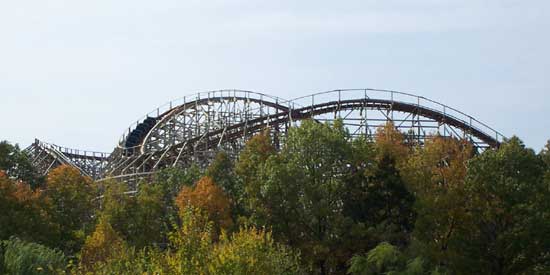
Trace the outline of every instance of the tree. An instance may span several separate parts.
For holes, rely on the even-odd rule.
[[[67,260],[64,254],[60,251],[56,249],[52,249],[38,244],[25,242],[17,238],[11,238],[8,240],[0,242],[0,246],[3,247],[4,253],[0,255],[3,259],[0,259],[0,271],[4,274],[23,275],[46,274],[62,274],[66,267]]]
[[[58,239],[58,229],[53,222],[49,213],[50,203],[41,190],[32,190],[30,186],[24,182],[11,180],[4,174],[0,172],[0,208],[3,212],[0,216],[0,240],[7,240],[12,236],[16,236],[24,240],[46,244],[55,245]]]
[[[200,179],[203,173],[197,165],[193,164],[189,167],[184,169],[176,167],[165,168],[154,175],[152,182],[143,182],[143,185],[148,184],[156,187],[154,189],[160,188],[162,195],[162,202],[160,202],[162,206],[162,219],[164,224],[163,229],[163,242],[166,243],[166,233],[175,229],[173,226],[178,217],[178,209],[174,202],[176,197],[184,186],[191,186]]]
[[[351,171],[345,175],[345,186],[342,191],[344,226],[341,243],[338,247],[342,263],[356,254],[364,253],[373,248],[381,242],[388,242],[401,247],[407,246],[410,240],[410,236],[414,226],[416,215],[413,206],[415,199],[413,195],[408,189],[400,174],[392,155],[380,152],[376,144],[370,143],[362,137],[352,142],[352,150],[349,165]]]
[[[258,187],[257,193],[248,193],[246,197],[250,215],[250,221],[258,227],[267,227],[272,230],[277,240],[292,245],[299,245],[300,233],[303,229],[303,223],[297,221],[299,213],[297,208],[301,207],[300,198],[302,191],[300,184],[303,178],[301,169],[297,166],[289,165],[280,155],[276,155],[269,158],[259,172],[257,177],[252,184]]]
[[[225,234],[222,235],[220,242],[213,250],[208,270],[212,274],[302,274],[300,267],[299,256],[288,247],[278,244],[272,238],[271,233],[264,230],[257,230],[253,228],[242,228],[230,237]]]
[[[13,146],[5,140],[0,143],[0,171],[4,171],[9,177],[22,181],[31,185],[32,188],[36,188],[42,184],[44,180],[38,173],[32,165],[28,155],[23,151],[21,151],[18,145]]]
[[[258,180],[260,171],[267,161],[269,157],[275,155],[275,147],[273,146],[268,132],[265,131],[252,137],[240,153],[237,161],[235,165],[235,172],[241,185],[242,195],[237,199],[237,203],[242,205],[244,215],[251,216],[258,215],[254,213],[258,210],[258,204],[262,204],[259,200],[261,196],[260,192],[261,184]]]
[[[385,242],[380,244],[375,248],[368,252],[366,256],[358,255],[354,256],[350,261],[350,267],[347,274],[357,275],[384,274],[407,275],[416,275],[433,274],[431,275],[447,274],[437,267],[435,268],[428,266],[421,257],[411,258],[404,253],[403,253],[395,246]]]
[[[139,248],[154,245],[158,245],[162,243],[166,240],[170,222],[164,207],[162,198],[163,198],[162,188],[160,185],[150,184],[141,185],[139,192],[137,195],[137,208],[136,215],[134,220],[137,225],[135,235],[131,238],[132,244]]]
[[[231,201],[232,214],[234,220],[238,220],[239,216],[244,215],[243,194],[243,186],[235,174],[233,162],[226,153],[222,151],[223,152],[218,153],[213,161],[207,169],[205,175],[213,179],[216,184],[221,187],[224,192],[228,196]]]
[[[238,161],[235,166],[236,173],[244,182],[245,186],[249,186],[251,182],[254,182],[261,165],[266,162],[268,158],[276,153],[275,147],[273,146],[268,132],[266,131],[252,137],[246,144],[246,145],[240,153]]]
[[[51,215],[55,223],[60,226],[62,232],[62,239],[60,245],[67,254],[78,251],[83,243],[85,235],[93,229],[93,223],[94,205],[92,200],[98,195],[91,179],[80,174],[78,170],[72,167],[64,165],[56,168],[49,173],[47,177],[45,193],[52,203],[51,211]]]
[[[72,268],[70,274],[84,274],[88,275],[93,274],[109,275],[114,274],[146,274],[165,275],[178,274],[170,270],[166,262],[165,254],[157,249],[145,248],[141,250],[137,250],[132,247],[128,247],[116,255],[111,255],[107,260],[96,262],[92,267],[87,270],[80,266],[81,267]]]
[[[188,168],[184,169],[178,168],[165,168],[154,175],[153,184],[162,186],[163,194],[164,192],[164,200],[167,205],[172,205],[173,201],[180,191],[183,186],[192,186],[195,182],[199,180],[202,175],[202,173],[198,166],[194,164]]]
[[[455,236],[460,227],[468,227],[467,218],[468,207],[466,203],[468,198],[464,183],[467,171],[467,163],[473,156],[473,146],[468,142],[446,137],[436,136],[426,142],[424,147],[417,147],[415,151],[404,166],[402,173],[408,186],[416,195],[415,210],[418,214],[415,227],[414,237],[420,242],[419,247],[423,248],[422,255],[440,265],[445,265],[459,257],[448,248],[458,241]]]
[[[208,220],[208,217],[202,209],[188,205],[181,209],[181,226],[174,232],[170,233],[170,249],[167,255],[167,264],[171,272],[168,274],[207,274],[207,270],[210,259],[210,254],[212,250],[213,242],[212,238],[213,232],[213,223]]]
[[[363,207],[364,212],[359,215],[364,215],[362,220],[378,226],[383,231],[378,233],[380,239],[403,246],[407,245],[410,239],[410,234],[413,230],[416,219],[416,214],[413,208],[415,198],[408,190],[396,166],[395,160],[389,155],[383,155],[377,162],[376,168],[369,172],[366,181],[363,191],[365,192],[364,201],[367,205]]]
[[[341,195],[343,186],[343,175],[348,169],[346,157],[349,153],[350,147],[347,141],[348,135],[339,121],[333,125],[319,124],[313,121],[304,121],[300,127],[291,129],[283,149],[279,154],[270,156],[271,149],[265,138],[258,138],[251,146],[263,149],[245,148],[246,157],[241,156],[238,170],[247,183],[246,196],[252,220],[258,227],[267,226],[273,229],[274,234],[278,239],[301,249],[305,260],[310,263],[320,272],[329,272],[335,265],[332,253],[336,248],[341,231],[342,219],[342,204]],[[252,167],[246,171],[241,167]]]
[[[303,259],[313,267],[312,271],[324,274],[344,271],[347,259],[352,255],[373,247],[382,239],[402,244],[406,243],[414,224],[413,197],[402,181],[395,163],[396,155],[404,159],[409,149],[404,145],[402,135],[392,127],[379,132],[379,144],[371,145],[364,139],[350,141],[350,136],[340,120],[332,124],[322,124],[311,121],[303,121],[300,127],[290,129],[285,145],[279,153],[272,151],[268,138],[260,136],[244,149],[237,165],[237,171],[245,183],[245,196],[251,220],[258,227],[266,226],[272,230],[276,239],[298,248],[302,251]],[[397,142],[401,149],[396,151],[392,146]],[[377,233],[383,235],[378,239]]]
[[[95,231],[91,235],[87,237],[80,254],[80,261],[81,269],[85,271],[92,271],[103,263],[104,263],[112,259],[115,259],[126,253],[126,245],[124,241],[106,220],[100,219]]]
[[[116,182],[105,182],[106,189],[103,196],[102,209],[97,214],[110,224],[121,236],[127,243],[140,249],[147,246],[158,245],[166,240],[166,233],[169,228],[169,219],[166,215],[163,199],[162,186],[155,184],[142,183],[138,192],[135,196],[128,193],[126,185]]]
[[[546,165],[547,171],[550,171],[550,139],[545,146],[539,154],[540,157]]]
[[[208,215],[208,219],[213,222],[216,235],[223,230],[229,229],[233,223],[231,217],[231,203],[229,199],[222,189],[215,184],[212,178],[205,176],[198,181],[194,187],[183,187],[183,188],[176,199],[176,203],[182,214],[186,213],[188,207],[194,207],[202,210]]]
[[[130,241],[138,232],[137,231],[136,215],[138,207],[136,197],[127,193],[128,192],[127,185],[116,182],[106,181],[108,182],[103,183],[105,189],[101,203],[101,210],[97,212],[98,217],[105,223],[109,224],[120,236],[122,238],[126,241]]]
[[[209,166],[206,171],[205,175],[213,179],[214,182],[222,188],[224,192],[232,198],[238,198],[241,193],[240,186],[237,185],[236,181],[236,177],[233,170],[233,164],[227,153],[222,151],[217,154],[213,161]]]
[[[469,210],[468,219],[469,226],[461,231],[460,240],[455,252],[463,256],[464,260],[457,263],[456,269],[466,272],[493,274],[530,274],[550,270],[548,248],[550,244],[548,237],[550,233],[550,210],[548,202],[550,198],[550,185],[544,179],[544,165],[542,161],[531,149],[527,149],[519,139],[515,137],[500,145],[499,150],[488,150],[470,161],[466,178],[466,189],[470,198],[467,205]]]
[[[385,274],[403,269],[405,260],[404,257],[398,248],[388,243],[382,243],[367,253],[366,257],[357,255],[350,260],[350,268],[348,272],[355,275],[364,274],[366,275],[371,274]]]
[[[388,156],[395,161],[399,168],[407,159],[410,153],[410,147],[405,143],[406,139],[404,134],[400,132],[392,122],[389,122],[382,127],[379,127],[376,132],[375,139],[375,144],[379,157]]]

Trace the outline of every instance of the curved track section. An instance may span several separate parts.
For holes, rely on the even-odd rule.
[[[210,159],[217,151],[221,149],[231,152],[238,152],[250,136],[256,133],[258,129],[253,130],[250,123],[257,121],[262,122],[273,114],[288,113],[291,108],[291,102],[286,100],[264,94],[249,91],[237,90],[222,90],[201,93],[170,102],[144,116],[143,122],[137,122],[130,127],[111,156],[112,160],[105,172],[108,177],[147,173],[169,165],[186,165],[193,161]],[[216,136],[216,146],[199,146],[200,143],[211,143],[213,136]],[[276,131],[286,131],[289,124],[277,124]],[[148,131],[143,131],[145,121],[155,121],[154,125],[147,125]],[[191,156],[188,152],[187,148],[192,148],[197,153]],[[232,135],[235,130],[241,130],[239,136]]]
[[[231,155],[236,156],[247,140],[256,133],[269,128],[276,146],[280,145],[289,128],[300,123],[303,119],[313,119],[320,122],[331,121],[341,119],[354,137],[364,135],[372,138],[378,128],[390,122],[407,135],[408,141],[423,145],[425,140],[437,135],[467,139],[480,150],[498,147],[503,136],[491,128],[472,117],[450,107],[422,97],[394,91],[367,89],[329,91],[291,100],[286,100],[252,92],[227,90],[204,93],[186,98],[179,104],[170,103],[170,109],[162,112],[157,111],[157,116],[147,115],[146,119],[157,121],[147,133],[142,133],[138,144],[133,147],[124,147],[128,138],[124,137],[112,156],[112,161],[106,171],[106,177],[122,177],[136,175],[145,175],[165,167],[189,166],[192,162],[205,167],[218,151],[223,150]],[[129,128],[130,137],[133,130]]]
[[[406,134],[408,142],[421,145],[428,139],[438,135],[469,140],[479,150],[498,147],[504,137],[495,130],[470,116],[450,107],[420,96],[394,91],[370,89],[351,89],[325,92],[288,100],[250,91],[234,90],[225,90],[200,93],[170,102],[154,110],[132,124],[121,138],[118,145],[110,155],[69,149],[37,141],[27,149],[33,157],[33,163],[44,173],[61,164],[73,165],[94,179],[122,178],[132,181],[166,167],[185,167],[194,163],[205,167],[221,149],[235,158],[249,138],[261,131],[269,130],[276,146],[281,146],[289,128],[300,124],[302,120],[311,119],[320,122],[329,122],[340,118],[353,137],[364,136],[373,138],[378,128],[392,122],[398,129]]]

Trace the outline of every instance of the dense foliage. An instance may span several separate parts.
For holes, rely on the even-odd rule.
[[[7,274],[21,275],[46,274],[55,274],[62,273],[66,266],[67,261],[65,255],[60,251],[56,249],[51,249],[42,245],[22,241],[16,238],[10,238],[11,239],[2,242],[3,257],[0,261],[3,264],[0,270],[1,271]]]
[[[0,144],[0,273],[15,274],[482,274],[550,274],[550,144],[537,154],[515,137],[502,144],[499,149],[478,152],[466,141],[436,136],[419,145],[391,124],[378,130],[373,140],[352,137],[338,120],[330,125],[305,120],[299,127],[291,129],[280,148],[274,147],[269,131],[252,137],[236,159],[223,152],[219,153],[209,167],[170,168],[139,184],[138,193],[130,192],[125,184],[113,181],[94,182],[71,167],[63,166],[54,169],[45,177],[37,176],[24,152],[6,142]]]

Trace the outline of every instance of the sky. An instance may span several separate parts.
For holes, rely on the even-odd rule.
[[[36,138],[67,147],[110,152],[126,128],[138,118],[170,100],[201,91],[228,89],[251,90],[289,99],[318,92],[342,88],[378,88],[414,93],[444,103],[473,116],[509,137],[517,135],[530,147],[540,151],[550,137],[550,74],[550,0],[345,0],[335,1],[313,0],[277,0],[273,1],[231,0],[161,0],[153,1],[131,0],[18,0],[0,2],[0,138],[26,147]]]

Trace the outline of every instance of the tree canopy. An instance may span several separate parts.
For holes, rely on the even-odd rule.
[[[251,138],[236,157],[220,150],[208,167],[167,168],[136,184],[135,193],[123,182],[108,180],[95,182],[70,166],[59,166],[43,178],[37,177],[24,152],[6,142],[0,143],[0,273],[17,274],[497,274],[550,274],[550,143],[539,153],[527,148],[517,136],[502,143],[499,148],[476,151],[469,141],[434,135],[424,141],[412,140],[390,123],[378,129],[372,140],[364,137],[354,138],[339,120],[329,124],[305,119],[299,126],[291,128],[280,144],[273,144],[272,134],[267,130]]]

